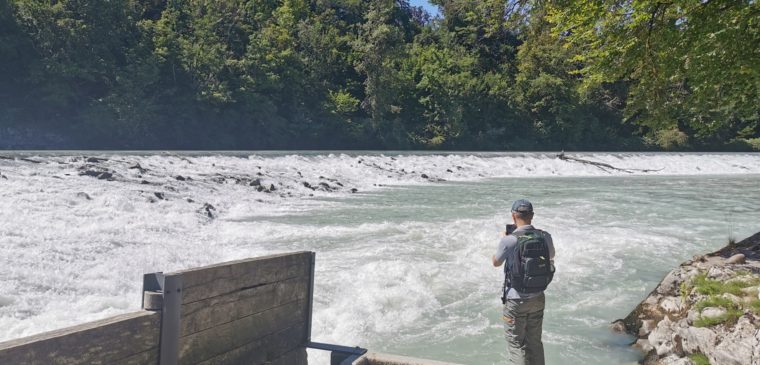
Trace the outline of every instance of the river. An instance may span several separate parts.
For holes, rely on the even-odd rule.
[[[368,348],[378,351],[472,364],[502,364],[505,359],[499,296],[503,273],[489,264],[513,199],[529,198],[535,206],[535,226],[551,232],[555,240],[557,274],[548,291],[543,331],[547,363],[634,364],[641,354],[627,346],[631,338],[611,333],[608,323],[630,312],[671,268],[694,255],[719,248],[731,238],[741,239],[760,229],[760,154],[590,153],[572,155],[629,170],[623,171],[556,159],[549,153],[269,152],[72,152],[6,152],[0,162],[0,333],[1,341],[139,309],[142,273],[173,270],[265,254],[302,250],[317,251],[313,340]],[[322,362],[324,355],[309,354]]]

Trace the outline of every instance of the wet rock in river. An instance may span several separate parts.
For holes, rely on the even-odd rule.
[[[324,182],[320,182],[319,185],[321,189],[322,190],[330,192],[334,190],[330,185]]]
[[[136,169],[141,174],[146,172],[148,170],[144,168],[138,163],[136,163],[136,164],[129,167],[128,169]]]
[[[216,208],[212,205],[208,203],[204,203],[203,207],[199,210],[199,212],[207,216],[207,217],[212,219],[216,217]]]
[[[101,180],[114,181],[114,174],[108,171],[102,171],[90,169],[89,169],[79,173],[80,176],[89,176],[97,178],[97,179]]]

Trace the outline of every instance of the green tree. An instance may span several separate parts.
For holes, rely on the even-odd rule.
[[[606,0],[577,2],[561,1],[553,4],[550,18],[556,26],[555,32],[567,42],[567,46],[582,51],[574,58],[585,65],[581,72],[585,87],[590,88],[605,83],[624,81],[630,85],[624,118],[635,121],[646,128],[652,136],[657,136],[657,131],[672,131],[659,136],[677,135],[679,131],[686,133],[698,143],[720,143],[737,136],[758,136],[758,87],[760,83],[760,31],[757,20],[760,13],[760,5],[755,1],[703,1],[683,0],[667,2]]]

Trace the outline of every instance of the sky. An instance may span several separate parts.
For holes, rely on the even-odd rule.
[[[438,10],[437,6],[432,5],[426,0],[409,0],[410,4],[414,6],[421,6],[424,8],[433,16],[439,13]]]

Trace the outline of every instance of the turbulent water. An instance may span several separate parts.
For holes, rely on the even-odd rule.
[[[0,164],[0,341],[15,338],[138,309],[142,273],[175,270],[240,258],[298,250],[317,251],[313,340],[369,348],[373,350],[471,364],[505,363],[499,298],[502,272],[489,264],[513,199],[532,199],[536,212],[535,225],[551,232],[555,238],[557,275],[548,292],[543,333],[548,363],[618,364],[635,362],[640,354],[627,348],[629,338],[609,332],[608,323],[627,314],[672,267],[696,254],[721,247],[730,237],[742,238],[760,229],[760,154],[572,154],[622,169],[559,160],[552,154],[271,153],[4,153]],[[311,353],[322,362],[325,356]]]

